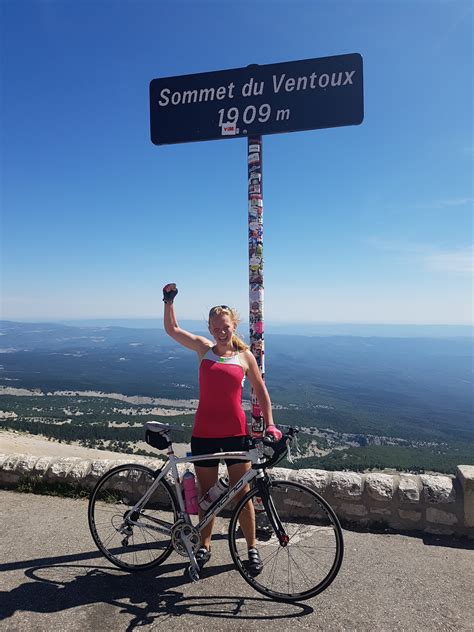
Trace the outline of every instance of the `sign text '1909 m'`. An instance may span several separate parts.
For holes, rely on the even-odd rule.
[[[266,123],[273,115],[276,121],[283,120],[288,120],[290,117],[290,109],[278,109],[273,112],[270,104],[264,103],[257,108],[256,106],[252,105],[247,106],[243,111],[241,120],[248,125],[252,124],[256,119],[261,123]],[[223,108],[218,111],[219,118],[218,121],[218,128],[228,122],[236,124],[240,119],[241,113],[237,107],[232,107],[227,110]]]

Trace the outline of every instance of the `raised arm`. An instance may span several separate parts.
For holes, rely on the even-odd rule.
[[[175,284],[166,284],[163,289],[164,313],[164,328],[167,334],[180,344],[185,347],[195,351],[201,357],[205,354],[208,348],[213,346],[212,342],[204,337],[193,334],[179,327],[174,308],[174,300],[178,292]]]

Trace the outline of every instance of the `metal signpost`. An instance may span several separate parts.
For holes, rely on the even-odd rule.
[[[237,69],[154,79],[150,83],[150,107],[151,141],[157,145],[244,137],[248,137],[248,211],[249,233],[249,316],[251,349],[264,377],[263,248],[263,204],[262,135],[361,124],[363,119],[363,76],[362,57],[358,54],[343,55],[266,65],[255,65]],[[263,433],[263,422],[255,395],[252,390],[252,433],[257,436]]]
[[[249,320],[250,348],[256,359],[263,380],[265,375],[264,348],[264,296],[263,273],[263,172],[262,139],[259,135],[258,137],[249,137],[248,142],[248,218],[249,240]],[[258,437],[263,436],[264,424],[259,404],[253,389],[251,389],[251,401],[252,405],[251,418],[251,432],[253,436]]]

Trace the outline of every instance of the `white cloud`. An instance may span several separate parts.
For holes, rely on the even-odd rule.
[[[472,274],[474,270],[473,259],[473,247],[471,246],[448,250],[429,244],[409,242],[404,243],[380,239],[376,237],[367,239],[367,243],[377,250],[384,252],[393,253],[398,256],[400,261],[412,265],[418,265],[427,270],[467,275]]]
[[[436,252],[424,257],[424,264],[428,269],[437,271],[450,272],[461,274],[472,274],[474,270],[473,259],[473,252],[472,248],[466,248],[455,251],[447,252]]]
[[[459,207],[463,207],[467,205],[472,204],[474,198],[468,197],[460,197],[458,198],[452,198],[436,200],[429,202],[417,204],[416,203],[415,208],[420,209],[445,209]]]

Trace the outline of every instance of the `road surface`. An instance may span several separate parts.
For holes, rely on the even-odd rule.
[[[163,566],[151,571],[131,574],[116,569],[96,551],[88,530],[87,501],[0,491],[2,526],[0,629],[9,631],[54,630],[64,632],[112,630],[116,632],[132,630],[136,627],[149,630],[226,631],[248,630],[379,631],[474,631],[474,559],[473,542],[435,537],[422,538],[396,534],[344,532],[345,554],[342,569],[334,582],[325,592],[306,602],[295,604],[274,603],[255,592],[233,568],[222,522],[217,530],[213,544],[213,556],[204,578],[191,584],[184,574],[185,560],[174,552]]]

